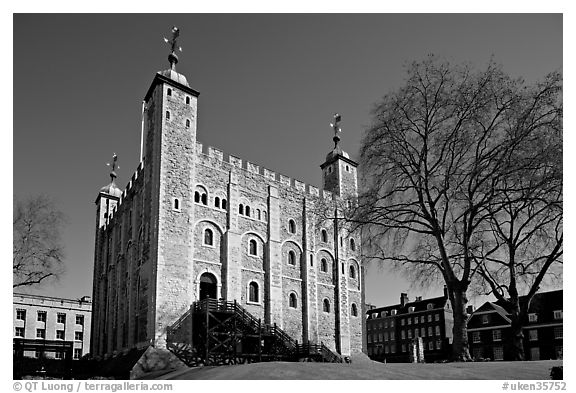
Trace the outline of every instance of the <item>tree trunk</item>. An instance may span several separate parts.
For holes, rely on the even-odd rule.
[[[524,343],[524,338],[522,326],[522,311],[519,304],[519,299],[517,298],[515,299],[510,299],[513,304],[511,311],[511,330],[512,338],[511,348],[512,360],[516,361],[520,361],[525,360]]]
[[[466,293],[467,287],[461,289],[460,285],[453,285],[453,287],[450,291],[450,300],[452,305],[454,322],[453,331],[452,358],[453,361],[472,361],[471,357],[469,353],[469,349],[467,331],[467,325],[468,315],[466,311],[466,308],[468,301]]]

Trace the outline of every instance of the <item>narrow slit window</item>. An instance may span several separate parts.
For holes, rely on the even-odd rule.
[[[170,120],[170,112],[168,111],[167,110],[165,114],[166,120]]]
[[[256,240],[252,239],[251,239],[249,243],[249,251],[250,255],[257,256],[257,244]]]

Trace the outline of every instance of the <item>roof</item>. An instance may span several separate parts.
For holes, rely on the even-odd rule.
[[[413,312],[426,311],[428,304],[432,304],[434,309],[440,308],[444,308],[448,299],[443,296],[438,297],[409,302],[404,306],[397,304],[383,307],[375,308],[366,311],[367,314],[379,313],[383,311],[390,311],[394,309],[397,310],[397,314],[408,314],[410,306],[415,308]]]
[[[187,81],[187,79],[184,75],[179,73],[172,69],[168,69],[161,71],[158,73],[180,84],[185,86],[190,87]]]
[[[100,189],[100,193],[105,193],[112,196],[119,198],[122,194],[122,190],[120,190],[117,186],[113,180],[112,182],[105,186]]]

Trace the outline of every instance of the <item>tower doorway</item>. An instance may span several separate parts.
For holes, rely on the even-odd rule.
[[[200,278],[199,299],[202,300],[208,298],[217,299],[217,282],[216,278],[213,274],[209,273],[203,273]]]

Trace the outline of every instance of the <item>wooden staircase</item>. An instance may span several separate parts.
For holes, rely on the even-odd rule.
[[[194,303],[188,311],[167,330],[167,348],[186,364],[190,366],[239,364],[266,361],[307,361],[342,362],[342,358],[333,352],[323,344],[300,344],[275,324],[269,325],[256,318],[235,301],[231,302],[213,299],[207,299]]]

